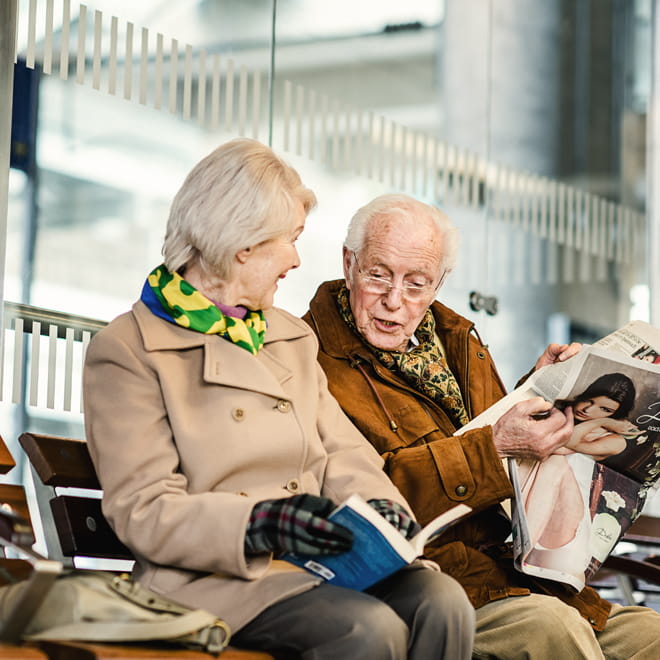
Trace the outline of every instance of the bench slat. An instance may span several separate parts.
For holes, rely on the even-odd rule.
[[[5,474],[9,472],[16,464],[14,459],[4,441],[3,439],[0,443],[0,474]]]
[[[0,642],[0,660],[48,660],[48,655],[38,647],[33,645],[17,645]]]
[[[83,497],[57,496],[50,502],[63,554],[69,557],[82,556],[100,558],[123,559],[133,559],[131,552],[118,538],[103,515],[99,499]]]
[[[72,439],[33,433],[23,433],[19,438],[20,443],[40,478],[45,485],[56,487],[61,486],[91,489],[101,489],[91,460],[86,442]]]
[[[165,660],[171,658],[177,660],[211,660],[212,656],[203,652],[183,649],[179,650],[171,647],[159,646],[152,643],[145,645],[101,644],[77,642],[43,642],[39,644],[48,654],[50,660],[108,660],[113,659],[132,660],[155,659]],[[258,651],[245,650],[228,647],[218,656],[223,660],[274,660],[272,655]]]

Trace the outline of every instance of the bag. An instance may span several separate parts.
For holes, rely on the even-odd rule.
[[[103,642],[132,642],[155,641],[170,642],[207,651],[217,655],[228,645],[231,634],[228,624],[205,610],[193,610],[141,586],[127,575],[95,570],[74,570],[64,573],[57,578],[23,632],[23,640],[44,640],[49,639]],[[5,621],[20,597],[24,582],[0,587],[0,618]]]

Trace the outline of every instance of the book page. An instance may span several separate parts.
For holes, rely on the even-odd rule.
[[[396,552],[408,561],[412,561],[416,556],[411,554],[413,552],[410,546],[410,542],[405,538],[401,532],[392,525],[365,500],[360,495],[354,494],[337,507],[328,518],[341,524],[342,520],[347,514],[344,509],[351,509],[357,513],[379,531]]]
[[[471,507],[461,503],[442,513],[430,522],[409,541],[415,550],[418,556],[423,554],[424,548],[431,540],[442,533],[452,524],[472,511]]]

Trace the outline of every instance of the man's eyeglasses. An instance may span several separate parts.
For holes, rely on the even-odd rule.
[[[404,282],[399,286],[394,285],[392,279],[388,277],[365,272],[361,269],[355,251],[353,254],[359,278],[363,285],[364,291],[380,295],[388,295],[392,289],[400,289],[402,297],[407,300],[416,302],[422,300],[435,293],[439,288],[444,280],[447,271],[445,271],[437,284],[427,283]]]

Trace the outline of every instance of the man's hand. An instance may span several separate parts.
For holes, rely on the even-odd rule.
[[[574,425],[572,408],[568,407],[563,412],[553,407],[540,396],[529,400],[518,402],[499,418],[493,426],[493,441],[501,457],[526,458],[542,460],[563,446],[570,440]],[[550,414],[545,419],[536,419],[532,416],[549,410]]]
[[[582,344],[575,342],[568,344],[550,343],[547,347],[542,355],[537,359],[535,366],[535,371],[545,366],[558,362],[562,362],[576,354],[581,350]]]

